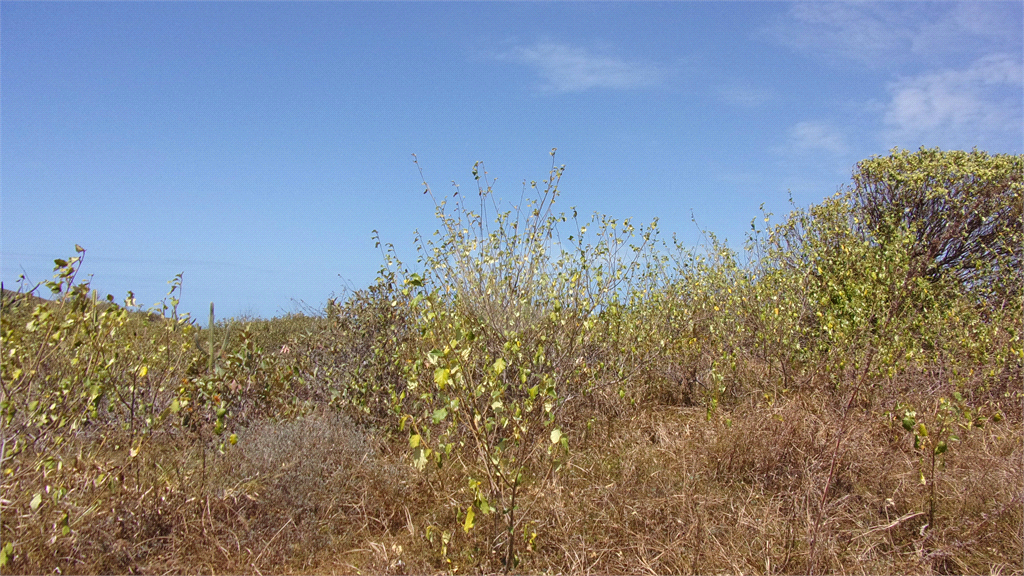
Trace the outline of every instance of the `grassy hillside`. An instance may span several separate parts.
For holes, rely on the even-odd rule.
[[[419,261],[407,267],[385,243],[378,282],[326,306],[322,314],[212,322],[207,330],[177,313],[178,277],[164,303],[151,311],[101,298],[77,277],[86,251],[56,262],[50,300],[4,291],[2,307],[0,566],[7,573],[64,573],[1002,573],[1024,573],[1024,452],[1021,246],[1024,157],[924,150],[862,161],[846,190],[774,222],[767,213],[739,251],[709,233],[699,250],[661,240],[658,227],[596,215],[589,219],[552,210],[562,169],[556,166],[520,206],[497,206],[482,168],[477,169],[480,207],[437,198],[438,234],[417,239]]]

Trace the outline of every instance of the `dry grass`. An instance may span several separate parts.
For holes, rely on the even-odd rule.
[[[927,494],[918,484],[918,463],[903,443],[892,441],[887,427],[874,424],[870,416],[861,416],[840,444],[838,470],[822,509],[820,505],[835,446],[836,418],[820,414],[808,398],[770,407],[747,406],[708,422],[702,410],[641,410],[607,439],[577,452],[570,467],[552,484],[538,489],[533,516],[544,539],[523,571],[581,573],[939,573],[990,572],[1021,573],[1021,441],[1019,424],[1004,424],[976,432],[953,453],[939,479],[941,496],[935,526],[926,529]],[[813,558],[809,547],[818,530]]]
[[[948,452],[938,475],[935,526],[927,526],[929,492],[920,485],[921,460],[908,439],[871,409],[852,412],[836,453],[841,417],[826,397],[802,395],[769,405],[750,402],[707,418],[703,409],[647,405],[580,436],[567,463],[553,475],[537,474],[528,484],[517,517],[518,573],[628,574],[917,573],[1023,573],[1022,501],[1024,474],[1021,420],[1015,416],[973,431]],[[467,535],[460,525],[472,495],[467,487],[469,467],[456,465],[421,473],[409,466],[405,447],[370,435],[339,414],[323,412],[284,422],[262,421],[242,433],[239,443],[224,455],[208,453],[205,479],[196,452],[176,451],[169,437],[163,459],[174,453],[181,465],[173,471],[148,462],[126,464],[114,451],[105,455],[113,477],[107,485],[78,485],[78,512],[89,521],[73,527],[72,536],[41,545],[14,565],[18,572],[105,573],[490,573],[500,571],[504,532],[488,518]],[[838,463],[822,507],[834,451]],[[101,462],[99,452],[79,461]]]

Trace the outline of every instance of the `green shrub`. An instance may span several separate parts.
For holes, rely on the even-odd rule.
[[[991,156],[984,152],[943,151],[923,148],[915,153],[894,150],[889,157],[876,157],[860,162],[854,175],[851,192],[864,226],[882,243],[889,243],[903,226],[910,231],[912,239],[907,251],[918,269],[914,272],[935,281],[942,276],[953,276],[963,288],[992,298],[1013,299],[1021,294],[1022,245],[1024,241],[1024,220],[1021,215],[1024,202],[1024,156],[1000,154]]]
[[[515,566],[516,512],[522,487],[556,465],[569,446],[562,418],[570,403],[581,403],[594,390],[603,367],[590,350],[598,314],[609,314],[627,299],[641,259],[653,238],[654,230],[640,230],[640,245],[626,244],[637,231],[631,223],[595,216],[580,226],[574,210],[572,234],[562,237],[559,228],[568,216],[553,211],[563,168],[553,165],[547,181],[529,186],[538,196],[528,200],[525,187],[521,203],[504,212],[498,204],[480,163],[472,171],[478,182],[479,212],[470,209],[460,194],[450,212],[447,200],[435,203],[440,228],[430,240],[420,240],[422,274],[402,272],[402,294],[415,314],[419,338],[403,348],[407,382],[393,393],[402,427],[409,427],[414,461],[420,469],[455,458],[467,464],[475,499],[467,506],[462,526],[468,533],[478,515],[499,514],[505,521],[502,561],[506,571]]]
[[[76,246],[77,257],[55,260],[54,279],[45,283],[55,299],[34,299],[29,293],[4,297],[2,321],[2,399],[3,436],[0,454],[2,464],[5,519],[14,519],[3,524],[4,564],[18,554],[39,554],[41,541],[73,538],[74,524],[91,522],[99,504],[76,481],[79,466],[93,466],[86,482],[100,487],[113,477],[135,479],[134,487],[138,487],[142,456],[167,433],[175,410],[177,384],[192,353],[192,327],[187,317],[178,317],[176,293],[180,290],[181,275],[174,279],[168,298],[155,313],[140,313],[130,292],[121,307],[111,295],[102,301],[86,282],[77,281],[85,250]],[[64,470],[74,462],[75,472]]]

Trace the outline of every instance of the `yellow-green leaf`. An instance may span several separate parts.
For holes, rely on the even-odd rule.
[[[32,511],[38,510],[41,504],[42,500],[41,493],[36,493],[33,497],[30,502],[30,507]]]
[[[413,455],[413,463],[416,468],[421,471],[424,469],[428,461],[428,450],[421,446],[414,448]]]
[[[442,407],[434,411],[432,418],[433,423],[437,424],[444,420],[447,416],[448,412],[446,408]]]
[[[499,375],[503,372],[506,367],[506,363],[503,358],[499,358],[493,363],[493,368],[495,375]]]
[[[437,368],[434,373],[434,378],[435,382],[439,388],[443,390],[446,385],[450,379],[450,373],[449,369],[445,368]]]
[[[472,505],[468,508],[463,527],[467,533],[472,529],[474,525],[475,515]]]
[[[562,437],[562,433],[560,429],[556,428],[551,431],[550,438],[552,444],[556,444],[560,441]]]
[[[13,542],[7,542],[0,550],[0,568],[5,567],[8,565],[13,557]]]

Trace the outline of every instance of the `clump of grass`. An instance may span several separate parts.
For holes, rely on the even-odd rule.
[[[268,420],[257,423],[239,435],[239,443],[218,460],[207,482],[205,498],[218,504],[208,521],[220,529],[208,540],[196,540],[184,554],[182,568],[188,570],[187,556],[196,553],[217,557],[219,547],[234,549],[219,570],[259,572],[266,571],[310,571],[331,555],[358,550],[369,535],[400,532],[407,525],[403,507],[416,483],[409,480],[409,466],[380,456],[381,446],[344,416],[329,412],[319,412],[284,422]]]

